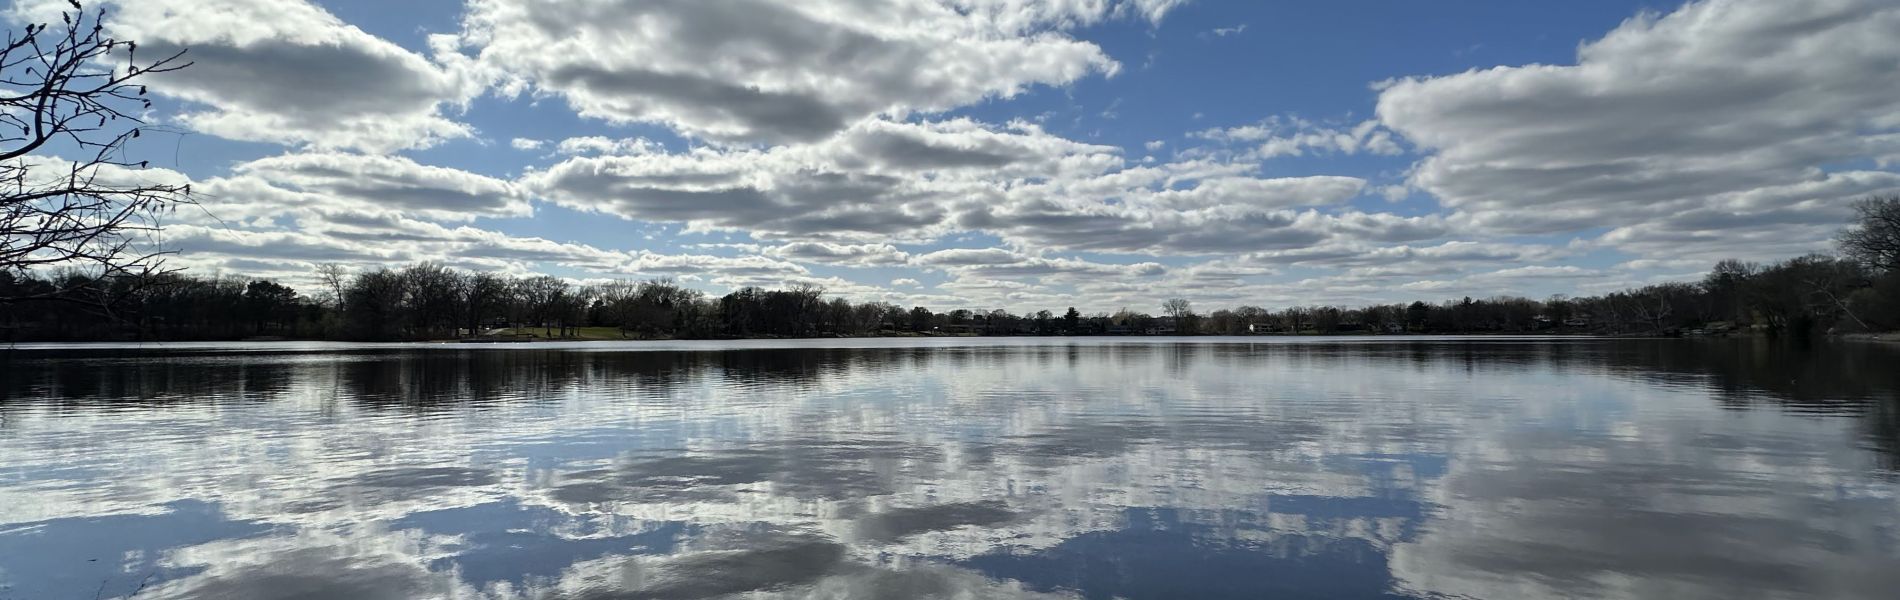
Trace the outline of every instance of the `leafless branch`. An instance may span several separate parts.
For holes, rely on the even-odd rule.
[[[99,301],[109,314],[109,302],[126,286],[106,283],[162,273],[165,251],[148,242],[161,216],[193,201],[189,184],[155,183],[140,175],[148,162],[125,159],[126,146],[148,128],[141,115],[152,107],[143,79],[188,67],[182,51],[142,63],[136,42],[111,38],[104,27],[105,11],[87,12],[75,1],[72,10],[61,13],[61,25],[35,24],[9,34],[0,48],[0,272],[45,268],[81,268],[90,272],[95,290],[62,290],[63,300]],[[0,296],[0,303],[50,298]]]

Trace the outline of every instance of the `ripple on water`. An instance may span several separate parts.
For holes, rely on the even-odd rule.
[[[0,384],[0,597],[63,598],[138,593],[138,597],[792,598],[1729,597],[1884,598],[1900,584],[1900,407],[1900,355],[1887,346],[1777,348],[1747,342],[1369,338],[1253,340],[967,340],[699,343],[501,348],[325,346],[16,351]]]

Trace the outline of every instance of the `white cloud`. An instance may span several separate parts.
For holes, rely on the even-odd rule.
[[[583,155],[617,155],[646,154],[664,151],[662,146],[645,138],[610,138],[603,136],[584,136],[563,139],[556,146],[556,153],[570,156]]]
[[[1168,12],[1188,3],[1188,0],[1133,0],[1117,4],[1115,10],[1138,15],[1150,23],[1159,24]]]
[[[603,212],[637,220],[686,223],[694,230],[744,230],[758,238],[856,244],[893,241],[927,242],[956,231],[988,231],[1016,243],[1048,248],[1151,253],[1173,252],[1206,253],[1308,245],[1339,235],[1405,241],[1438,237],[1447,230],[1440,218],[1326,212],[1364,191],[1365,180],[1334,176],[1260,178],[1255,164],[1202,159],[1132,167],[1115,147],[1084,144],[1048,134],[1036,126],[1018,121],[999,128],[957,118],[942,122],[910,123],[869,120],[822,142],[757,149],[696,148],[685,152],[575,157],[524,177],[524,183],[543,197],[574,209]]]
[[[186,101],[183,115],[159,117],[219,136],[297,146],[287,154],[237,162],[225,176],[201,179],[205,207],[225,223],[181,212],[175,237],[206,253],[204,264],[296,267],[313,259],[381,264],[422,259],[524,272],[553,266],[597,276],[669,275],[717,285],[817,282],[877,298],[947,299],[811,274],[812,265],[861,267],[912,288],[923,272],[948,275],[947,292],[1011,307],[1031,302],[1148,302],[1126,279],[1205,299],[1312,294],[1338,299],[1423,291],[1471,292],[1566,285],[1578,274],[1637,281],[1729,256],[1763,260],[1822,249],[1847,216],[1846,202],[1873,193],[1900,193],[1900,76],[1887,67],[1900,60],[1900,9],[1878,0],[1699,0],[1668,14],[1643,14],[1579,49],[1574,65],[1525,65],[1379,83],[1376,116],[1313,120],[1285,116],[1140,143],[1147,157],[1045,131],[1057,112],[998,124],[932,115],[1041,87],[1114,74],[1120,65],[1074,32],[1117,18],[1159,24],[1179,1],[827,0],[800,3],[570,0],[472,0],[460,35],[432,37],[426,54],[375,37],[302,0],[117,1],[114,29],[143,43],[142,53],[189,45],[198,67],[155,83],[155,91]],[[474,134],[451,113],[488,88],[611,122],[661,124],[571,137],[500,139],[555,164],[509,180],[382,155]],[[655,251],[619,251],[476,228],[474,219],[532,216],[532,200],[624,219]],[[1408,169],[1352,177],[1299,171],[1310,161],[1272,161],[1287,156],[1398,155],[1413,149],[1424,158]],[[1583,252],[1621,251],[1624,267],[1605,272],[1559,264]],[[16,17],[65,5],[34,2],[15,7]],[[1079,116],[1102,110],[1104,97],[1077,101]],[[670,239],[679,226],[699,245]]]
[[[1356,195],[1363,189],[1365,182],[1357,178],[1333,176],[1314,176],[1265,179],[1249,177],[1223,177],[1204,179],[1192,188],[1160,190],[1154,193],[1146,199],[1155,206],[1181,210],[1206,209],[1216,207],[1243,207],[1269,209],[1328,204]]]
[[[727,257],[707,255],[678,255],[636,251],[632,259],[618,268],[623,273],[647,275],[704,274],[752,276],[768,275],[775,276],[802,275],[810,273],[805,267],[789,262],[762,256]]]
[[[911,256],[889,244],[838,244],[822,242],[795,242],[766,250],[766,255],[791,260],[850,266],[884,266],[905,264]]]
[[[1402,218],[1389,215],[1332,214],[1309,207],[1332,207],[1361,193],[1363,180],[1331,176],[1261,179],[1245,176],[1253,167],[1232,168],[1222,164],[1189,162],[1127,169],[1098,177],[1011,188],[1004,203],[959,203],[955,223],[961,228],[988,231],[1022,246],[1123,253],[1174,254],[1213,254],[1311,246],[1339,236],[1369,235],[1378,240],[1405,241],[1442,236],[1446,231],[1429,217]]]
[[[1051,258],[1027,255],[1003,248],[952,248],[915,256],[912,264],[948,271],[960,276],[965,286],[978,281],[992,281],[996,278],[1021,277],[1042,281],[1080,276],[1146,277],[1160,276],[1168,271],[1164,266],[1153,262],[1126,264],[1105,263],[1073,258]]]
[[[1208,33],[1215,37],[1227,37],[1233,35],[1237,35],[1245,32],[1248,26],[1245,22],[1237,25],[1212,29]]]
[[[186,49],[193,67],[150,77],[153,91],[192,102],[194,106],[177,118],[192,129],[229,139],[376,151],[429,146],[446,139],[469,137],[473,130],[442,115],[442,110],[478,94],[482,85],[462,68],[440,64],[343,22],[317,6],[301,0],[113,0],[107,23],[114,36],[139,42],[141,57],[154,58]],[[66,2],[47,1],[15,8],[26,18],[43,22],[54,12],[69,8]]]
[[[1246,156],[1263,160],[1286,156],[1304,156],[1310,152],[1350,155],[1364,153],[1383,155],[1400,155],[1404,151],[1393,138],[1392,133],[1375,121],[1364,121],[1350,128],[1328,126],[1293,117],[1273,117],[1256,124],[1237,127],[1209,129],[1194,133],[1195,137],[1216,141],[1258,143]]]
[[[1396,203],[1404,200],[1410,196],[1412,191],[1408,186],[1402,185],[1389,185],[1377,188],[1376,193],[1386,201]]]
[[[1113,74],[1119,66],[1097,46],[1067,37],[1061,29],[1123,14],[1157,21],[1178,2],[1038,2],[967,0],[951,3],[923,0],[801,2],[662,0],[632,3],[609,0],[474,0],[469,4],[461,44],[479,53],[479,62],[500,78],[506,91],[558,95],[582,115],[618,123],[661,123],[688,135],[710,139],[784,142],[819,140],[873,115],[944,111],[988,98],[1013,96],[1034,85],[1062,85],[1093,74]]]
[[[1900,61],[1900,6],[1881,0],[1702,0],[1665,15],[1643,14],[1578,49],[1576,65],[1527,65],[1389,82],[1378,98],[1378,119],[1431,154],[1414,169],[1411,184],[1438,197],[1462,225],[1490,233],[1542,233],[1614,228],[1603,241],[1639,254],[1677,252],[1686,243],[1701,252],[1757,253],[1761,240],[1777,241],[1776,252],[1816,246],[1844,216],[1843,199],[1898,188],[1894,173],[1864,166],[1900,149],[1900,71],[1891,67]]]
[[[361,211],[392,210],[439,220],[466,220],[478,217],[528,216],[532,211],[525,194],[510,182],[450,168],[422,165],[403,157],[326,152],[310,152],[268,157],[240,164],[232,169],[236,178],[255,178],[265,185],[307,193],[311,204],[348,202],[339,209]],[[208,192],[238,203],[256,202],[259,189],[223,179],[214,183]]]
[[[631,219],[688,223],[699,229],[743,229],[758,237],[844,241],[889,240],[898,235],[927,239],[943,233],[948,199],[990,194],[1010,178],[1096,172],[1121,162],[1113,148],[1074,143],[1020,123],[1010,130],[996,130],[965,120],[918,124],[868,121],[822,143],[758,149],[695,148],[684,152],[575,157],[524,177],[524,183],[551,201],[577,209],[609,213]]]
[[[1471,290],[1490,290],[1494,293],[1523,293],[1519,286],[1529,280],[1547,280],[1551,279],[1568,280],[1596,278],[1604,275],[1600,271],[1569,265],[1554,266],[1532,265],[1478,273],[1454,279],[1424,280],[1410,282],[1399,285],[1399,289],[1408,291],[1453,294],[1469,294]]]
[[[1238,257],[1235,262],[1242,265],[1300,266],[1336,270],[1343,279],[1361,283],[1392,278],[1434,276],[1460,274],[1472,269],[1502,269],[1509,265],[1551,261],[1567,257],[1572,253],[1569,249],[1543,245],[1464,241],[1449,241],[1440,244],[1419,246],[1409,245],[1378,246],[1357,242],[1336,243],[1313,247],[1252,253]]]
[[[973,249],[969,248],[954,248],[927,253],[916,257],[916,263],[921,265],[951,267],[964,267],[1014,263],[1027,258],[1012,251],[1000,248]]]

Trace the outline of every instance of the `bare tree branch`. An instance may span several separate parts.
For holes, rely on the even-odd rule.
[[[1900,196],[1875,196],[1856,203],[1857,223],[1839,234],[1838,243],[1846,256],[1878,270],[1887,271],[1900,270]]]
[[[189,184],[153,183],[138,175],[149,164],[124,158],[126,146],[148,128],[140,115],[152,106],[141,78],[187,68],[182,52],[141,63],[136,42],[112,38],[104,31],[104,10],[88,13],[75,1],[73,11],[63,12],[60,30],[45,24],[28,25],[23,32],[11,32],[0,47],[0,273],[39,268],[76,268],[91,271],[89,289],[66,289],[55,295],[105,304],[137,288],[123,285],[123,280],[144,281],[164,271],[163,258],[170,253],[148,243],[161,215],[193,201]],[[50,299],[42,296],[0,297],[0,303]]]

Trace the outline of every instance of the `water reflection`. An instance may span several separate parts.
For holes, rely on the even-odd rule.
[[[0,355],[0,598],[882,598],[1885,597],[1900,586],[1900,377],[1900,351],[1879,345],[1785,346],[1754,341],[1467,340],[901,341],[684,344],[659,352],[604,345],[479,348],[415,346],[36,348]]]

